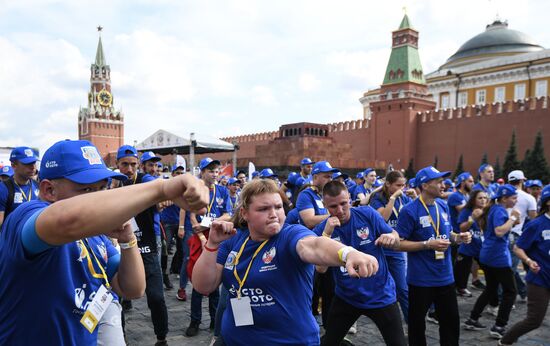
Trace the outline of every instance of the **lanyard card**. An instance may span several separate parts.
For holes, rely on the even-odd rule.
[[[445,253],[441,251],[435,251],[435,259],[437,260],[441,260],[445,258]]]
[[[239,298],[234,298],[230,299],[233,315],[235,322],[235,326],[239,327],[240,326],[254,325],[253,317],[250,302],[250,297],[246,296]]]
[[[210,228],[213,220],[212,219],[212,218],[208,216],[204,216],[201,221],[200,226],[201,226],[205,228]]]
[[[88,308],[85,312],[80,322],[90,333],[93,333],[98,323],[112,301],[113,300],[113,296],[107,289],[104,285],[101,285],[93,299]]]

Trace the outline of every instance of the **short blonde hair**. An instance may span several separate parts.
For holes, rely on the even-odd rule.
[[[277,185],[273,180],[269,179],[257,179],[246,183],[239,196],[239,202],[236,209],[235,213],[231,220],[236,228],[243,228],[247,226],[247,222],[242,218],[241,213],[241,209],[248,209],[252,202],[252,198],[259,195],[264,194],[279,194],[279,189]]]

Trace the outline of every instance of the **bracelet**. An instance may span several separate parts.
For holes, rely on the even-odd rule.
[[[181,226],[180,224],[179,229],[184,229],[185,228],[182,224]]]
[[[526,258],[528,259],[524,262],[528,265],[530,264],[531,261],[532,263],[532,259],[531,258]]]
[[[219,247],[219,246],[215,248],[211,248],[206,245],[208,244],[205,244],[204,247],[204,249],[210,252],[214,252],[218,251]]]
[[[354,248],[350,246],[346,246],[341,248],[338,250],[338,257],[340,261],[344,264],[346,263],[348,254],[353,250],[354,250]]]
[[[119,242],[119,245],[121,249],[126,250],[124,249],[129,249],[135,247],[137,244],[137,239],[135,238],[129,242],[125,243]]]
[[[423,245],[424,249],[428,249],[429,248],[428,245],[428,241],[423,241]]]
[[[397,199],[393,196],[392,196],[388,199],[391,200],[395,201]]]
[[[322,234],[322,236],[326,237],[331,238],[331,235],[328,234],[323,231]]]

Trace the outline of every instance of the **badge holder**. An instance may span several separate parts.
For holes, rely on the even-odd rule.
[[[105,312],[109,306],[113,299],[113,296],[109,290],[102,284],[97,291],[92,301],[89,305],[82,318],[79,322],[91,333],[93,333],[98,323]]]
[[[205,229],[209,229],[210,228],[213,221],[211,217],[207,216],[204,216],[201,221],[199,225]]]
[[[445,253],[441,251],[435,251],[435,259],[437,260],[441,260],[445,258]]]
[[[231,298],[230,301],[232,309],[235,322],[235,326],[239,327],[242,326],[254,325],[253,317],[250,303],[251,301],[249,296],[245,296],[243,297]]]

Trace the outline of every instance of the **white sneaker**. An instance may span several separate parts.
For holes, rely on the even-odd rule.
[[[348,332],[348,334],[356,334],[357,332],[357,322],[355,322],[350,328]]]

